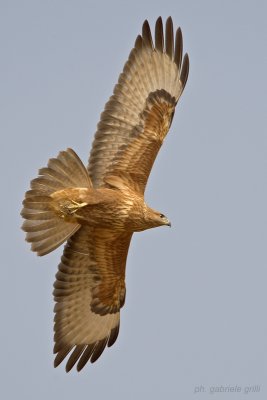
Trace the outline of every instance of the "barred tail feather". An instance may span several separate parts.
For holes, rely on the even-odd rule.
[[[83,187],[93,187],[87,171],[82,162],[77,155],[72,149],[68,149],[59,153],[58,157],[50,159],[47,167],[39,170],[39,176],[35,179],[31,181],[31,190],[26,192],[21,215],[25,220],[21,228],[26,232],[26,241],[31,243],[31,249],[36,252],[40,256],[44,255],[52,251],[58,247],[78,230],[81,226],[76,222],[69,222],[59,216],[55,211],[53,204],[54,200],[51,195],[56,191],[68,188]]]

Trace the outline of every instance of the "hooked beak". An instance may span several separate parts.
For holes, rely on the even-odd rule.
[[[171,227],[171,223],[169,219],[166,217],[165,218],[165,225]]]

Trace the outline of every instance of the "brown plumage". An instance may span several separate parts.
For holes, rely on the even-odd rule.
[[[111,96],[101,116],[93,144],[87,170],[73,149],[68,149],[59,153],[58,157],[49,160],[47,167],[39,170],[39,176],[31,182],[31,189],[26,193],[21,214],[25,220],[22,227],[26,232],[26,240],[31,243],[31,248],[39,255],[47,254],[67,240],[58,270],[54,287],[55,311],[54,338],[55,368],[69,355],[66,367],[68,373],[76,363],[78,371],[82,369],[88,361],[94,362],[99,358],[106,346],[113,345],[119,333],[120,311],[125,301],[125,266],[132,233],[163,225],[170,225],[169,220],[162,214],[150,208],[144,201],[144,192],[152,166],[171,124],[177,102],[183,91],[188,77],[189,61],[187,54],[182,58],[183,46],[181,29],[177,30],[174,39],[172,18],[166,20],[165,40],[162,21],[159,17],[155,27],[155,43],[154,45],[148,21],[143,23],[142,35],[138,37]]]

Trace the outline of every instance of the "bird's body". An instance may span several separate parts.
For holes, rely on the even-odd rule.
[[[138,36],[113,93],[106,105],[98,125],[87,168],[72,149],[60,152],[57,158],[50,159],[46,168],[39,169],[39,176],[31,181],[31,189],[26,192],[21,214],[25,220],[22,227],[26,233],[26,240],[31,243],[31,248],[39,255],[46,255],[67,240],[58,270],[54,287],[55,311],[54,338],[55,342],[54,351],[56,355],[54,365],[58,366],[71,352],[66,365],[67,372],[77,363],[77,370],[81,370],[88,361],[94,362],[99,358],[106,346],[112,346],[118,336],[120,321],[120,310],[125,301],[125,269],[128,250],[133,233],[162,225],[170,226],[170,221],[161,213],[149,207],[144,200],[145,189],[149,175],[158,152],[171,125],[176,105],[183,91],[188,77],[189,63],[187,54],[182,58],[183,47],[181,29],[177,30],[174,40],[172,18],[167,19],[164,39],[162,20],[159,18],[156,23],[154,44],[148,22],[143,23],[142,36]]]
[[[97,189],[89,188],[73,188],[58,190],[51,195],[53,202],[53,207],[58,216],[68,222],[95,227],[106,229],[111,229],[118,232],[126,231],[131,233],[141,231],[161,225],[168,225],[169,223],[166,217],[147,206],[142,195],[125,186],[119,187],[120,180],[118,180],[109,188],[101,188]]]
[[[61,190],[56,192],[52,195],[55,201],[54,206],[56,211],[58,211],[61,218],[82,224],[80,225],[88,224],[93,227],[110,228],[117,230],[123,230],[125,227],[126,219],[130,217],[132,207],[141,201],[139,199],[135,200],[128,194],[123,191],[119,192],[116,190],[105,188],[96,189],[88,188],[75,188],[73,189]]]

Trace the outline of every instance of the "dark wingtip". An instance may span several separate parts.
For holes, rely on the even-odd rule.
[[[159,16],[156,21],[156,26],[158,24],[163,26],[162,18],[163,17]]]
[[[183,38],[181,28],[179,27],[176,32],[175,43],[175,47],[174,62],[175,62],[177,66],[179,71],[180,71],[182,61],[183,47]]]
[[[187,53],[185,53],[183,60],[181,73],[180,80],[182,83],[182,84],[183,90],[185,86],[188,78],[189,70],[189,57]]]
[[[120,326],[119,322],[118,325],[111,330],[110,336],[108,341],[107,346],[110,347],[116,342],[119,332]]]
[[[91,363],[93,363],[100,357],[104,350],[106,346],[108,338],[103,338],[105,339],[100,340],[96,345],[94,349],[93,353],[90,359]]]
[[[134,47],[137,49],[141,49],[143,46],[143,40],[141,35],[138,35],[136,39]]]
[[[146,46],[151,47],[153,50],[153,42],[150,28],[149,24],[147,20],[145,20],[143,24],[142,30],[142,34],[143,40]]]
[[[77,368],[76,366],[78,372],[82,370],[87,363],[91,356],[94,350],[95,344],[95,343],[92,344],[87,346],[77,364]]]
[[[163,26],[162,19],[163,18],[159,17],[158,18],[155,25],[155,46],[158,51],[163,52],[164,45],[163,32]]]
[[[77,345],[70,356],[65,367],[66,372],[69,372],[73,367],[76,363],[82,354],[86,347],[86,345],[82,345]]]
[[[72,345],[58,352],[54,360],[54,368],[58,367],[73,348],[74,346]]]
[[[165,38],[165,42],[166,52],[171,59],[173,58],[174,49],[173,38],[173,22],[171,17],[169,16],[166,21],[166,27]]]

